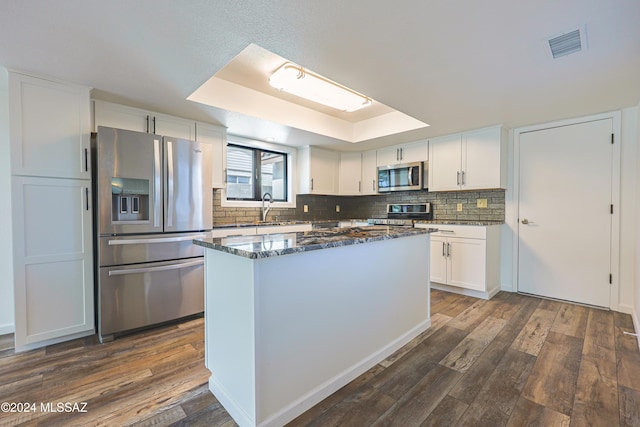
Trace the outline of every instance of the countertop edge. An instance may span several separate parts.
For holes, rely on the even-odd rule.
[[[407,228],[406,231],[378,236],[364,237],[353,237],[321,243],[313,243],[289,248],[260,251],[249,251],[224,245],[221,238],[194,239],[193,243],[204,248],[215,250],[251,259],[260,259],[291,254],[306,252],[324,249],[362,244],[366,243],[427,234],[437,231],[437,229],[425,228]],[[305,234],[303,233],[275,233],[272,235],[299,234]],[[243,239],[240,235],[237,239]],[[235,239],[234,237],[229,239]]]

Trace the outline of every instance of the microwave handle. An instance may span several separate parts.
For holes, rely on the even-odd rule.
[[[409,186],[413,186],[412,175],[412,173],[413,167],[409,167],[408,170],[408,178]]]

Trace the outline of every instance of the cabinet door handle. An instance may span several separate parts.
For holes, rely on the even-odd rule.
[[[131,268],[122,270],[112,270],[107,273],[109,277],[118,275],[137,274],[150,273],[159,271],[163,271],[181,269],[201,265],[205,264],[203,259],[199,259],[199,260],[175,264],[171,264],[157,267],[135,268]]]
[[[450,243],[447,243],[447,256],[450,257],[451,253],[451,248]]]
[[[445,257],[446,257],[446,246],[445,242],[442,242],[442,256]]]
[[[89,201],[89,191],[88,187],[85,187],[85,210],[88,211],[90,210]]]
[[[461,174],[461,184],[464,185],[465,185],[465,171],[462,171]]]
[[[460,185],[460,171],[458,171],[457,174],[457,185]]]
[[[149,133],[149,128],[150,122],[149,124],[150,117],[148,114],[146,117],[146,133]]]
[[[311,190],[314,190],[314,180],[315,179],[311,178]]]
[[[400,160],[403,160],[403,148],[400,148]]]
[[[166,226],[173,227],[173,210],[175,209],[174,190],[174,178],[175,180],[174,171],[173,146],[172,141],[168,140],[166,141],[167,167],[167,210],[166,214],[167,222]]]
[[[359,192],[363,191],[361,189],[361,181],[359,181],[358,184],[358,192]]]
[[[88,150],[86,147],[84,150],[84,157],[85,167],[85,171],[88,172]]]
[[[373,180],[372,181],[372,191],[375,191],[376,190],[375,185],[376,187],[375,182],[377,181]]]
[[[154,115],[153,120],[153,134],[156,134],[156,118]]]
[[[161,176],[162,172],[160,140],[158,139],[154,139],[154,188],[153,192],[154,202],[154,227],[158,227],[161,226],[160,221],[161,209],[162,211],[161,190],[162,185]]]

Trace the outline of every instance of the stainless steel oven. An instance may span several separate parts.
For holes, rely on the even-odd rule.
[[[387,218],[382,218],[370,219],[368,223],[375,225],[411,226],[413,226],[415,221],[420,220],[433,220],[433,213],[431,209],[431,203],[406,204],[387,204]]]

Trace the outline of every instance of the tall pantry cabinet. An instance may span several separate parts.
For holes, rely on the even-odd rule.
[[[94,333],[93,261],[92,256],[92,220],[90,134],[90,88],[68,84],[18,73],[9,72],[10,144],[11,148],[12,204],[15,310],[15,351],[26,350]]]

